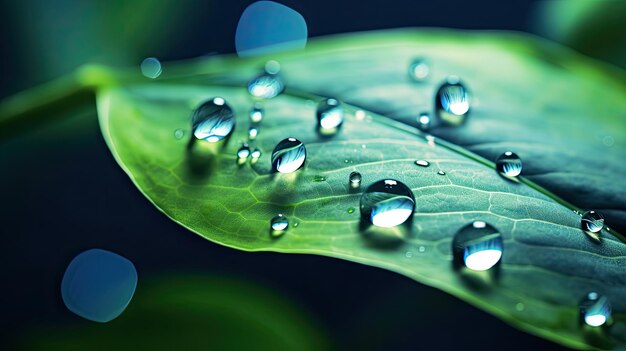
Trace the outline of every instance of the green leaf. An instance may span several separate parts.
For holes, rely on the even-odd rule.
[[[255,285],[225,278],[190,276],[184,276],[153,278],[145,281],[126,311],[118,318],[111,322],[103,324],[80,320],[70,326],[51,328],[30,332],[22,338],[21,348],[28,350],[169,350],[177,349],[192,350],[256,349],[260,347],[277,350],[291,350],[295,349],[314,350],[327,349],[328,345],[320,327],[305,317],[306,313],[271,291]]]
[[[526,331],[572,347],[626,347],[626,276],[624,272],[626,246],[607,232],[601,244],[593,243],[580,229],[580,217],[565,202],[526,179],[519,183],[500,178],[489,161],[445,141],[429,142],[425,135],[401,122],[368,111],[363,119],[354,106],[346,105],[346,121],[338,134],[328,138],[316,133],[316,97],[309,92],[329,92],[343,100],[352,101],[399,118],[398,111],[426,108],[432,104],[432,90],[438,78],[450,73],[462,73],[478,99],[467,125],[444,131],[451,135],[476,135],[489,143],[497,136],[516,137],[515,145],[524,146],[526,141],[556,138],[555,144],[585,140],[560,138],[562,117],[579,107],[589,111],[591,103],[612,102],[619,107],[625,89],[583,60],[560,52],[581,75],[558,71],[537,58],[557,55],[517,36],[490,34],[474,35],[443,32],[388,32],[325,40],[311,44],[307,51],[279,56],[289,87],[299,87],[265,103],[266,114],[259,136],[251,145],[264,153],[257,163],[236,164],[236,151],[247,138],[247,114],[253,103],[243,84],[255,74],[266,58],[247,61],[221,58],[164,70],[164,80],[156,84],[111,85],[98,91],[99,116],[103,133],[116,159],[147,198],[172,219],[209,240],[242,250],[317,254],[340,258],[394,271],[453,294]],[[364,227],[359,212],[360,193],[369,183],[386,178],[398,179],[414,190],[417,208],[410,224],[386,231]],[[479,274],[454,269],[451,244],[457,230],[474,220],[486,221],[498,229],[504,237],[503,261],[493,273]],[[220,146],[189,142],[191,113],[199,102],[221,95],[235,110],[238,123],[231,138]],[[272,174],[269,155],[276,144],[285,137],[295,137],[306,143],[308,158],[304,168],[293,174]],[[592,289],[609,297],[614,309],[612,328],[593,330],[580,326],[578,303]],[[409,85],[406,73],[410,57],[427,54],[434,61],[433,81],[424,85]],[[594,87],[606,83],[602,100],[588,100],[583,94],[561,98],[562,89],[575,82]],[[290,229],[280,238],[270,236],[269,220],[280,212],[290,219]],[[358,192],[350,189],[347,177],[353,170],[363,174],[363,186]],[[615,144],[623,142],[622,133],[604,125],[609,119],[598,115],[601,127],[615,133]],[[552,162],[557,148],[544,146],[546,155],[537,162]],[[537,93],[535,83],[549,81],[543,85],[552,95]],[[616,168],[609,152],[595,154]],[[429,160],[431,167],[415,166],[415,159]],[[482,61],[473,53],[480,48],[485,56]],[[180,128],[186,137],[178,140],[174,135]],[[536,167],[532,158],[525,159],[528,168]],[[507,120],[518,132],[507,132]],[[529,102],[536,94],[542,98],[534,104]],[[579,146],[566,144],[574,154]],[[553,107],[544,110],[541,100]],[[560,182],[570,182],[570,177],[563,177]],[[577,116],[570,121],[578,126]],[[524,124],[542,122],[529,127]]]

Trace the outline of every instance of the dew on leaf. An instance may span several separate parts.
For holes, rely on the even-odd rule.
[[[458,77],[451,76],[440,86],[436,94],[435,108],[437,113],[437,117],[444,123],[451,126],[457,126],[462,124],[466,120],[470,107],[470,101],[469,93]]]
[[[474,221],[460,229],[455,235],[452,243],[452,247],[455,263],[459,264],[475,271],[484,271],[489,269],[496,265],[501,259],[503,251],[503,242],[501,234],[492,226],[482,221]]]
[[[415,199],[411,189],[401,182],[393,179],[384,179],[376,182],[369,186],[361,197],[360,204],[361,216],[370,223],[379,227],[393,227],[401,224],[407,221],[413,214],[415,207]]]
[[[422,167],[429,167],[430,163],[428,161],[422,160],[417,160],[416,159],[415,164]]]
[[[612,309],[608,298],[595,292],[589,292],[580,304],[580,311],[582,322],[591,327],[599,327],[606,324],[611,319]]]
[[[289,224],[287,217],[282,214],[277,215],[271,219],[270,224],[270,234],[274,237],[282,236],[288,228]]]
[[[317,109],[318,131],[324,135],[331,135],[336,133],[343,123],[344,117],[344,112],[340,102],[333,98],[328,98],[319,102]]]
[[[430,68],[426,59],[422,58],[417,58],[409,65],[409,76],[413,81],[417,82],[421,82],[425,80],[428,76],[430,72]]]
[[[508,177],[516,177],[521,174],[523,165],[520,157],[516,154],[510,151],[507,151],[500,155],[496,160],[496,168],[499,173],[503,176]]]
[[[161,75],[162,71],[162,66],[160,61],[156,58],[152,57],[148,57],[141,62],[140,68],[143,75],[148,78],[155,79]]]
[[[351,188],[356,188],[360,187],[362,178],[362,176],[359,172],[353,171],[355,172],[351,172],[349,176],[349,183]]]
[[[302,167],[306,158],[306,148],[302,142],[295,138],[286,138],[277,144],[272,153],[271,159],[272,167],[275,172],[286,173],[290,173],[294,172]]]
[[[192,116],[192,126],[193,134],[197,139],[212,142],[217,142],[225,138],[232,133],[235,126],[235,116],[233,111],[229,105],[220,97],[208,100],[200,104],[195,110]]]

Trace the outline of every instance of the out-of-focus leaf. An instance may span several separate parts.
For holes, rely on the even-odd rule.
[[[181,276],[149,280],[140,286],[131,304],[121,316],[109,323],[100,324],[82,320],[70,327],[48,329],[26,335],[23,341],[23,348],[30,350],[220,350],[230,349],[313,350],[328,349],[328,344],[320,327],[306,318],[306,314],[281,297],[255,285],[224,278],[210,278],[185,275]]]

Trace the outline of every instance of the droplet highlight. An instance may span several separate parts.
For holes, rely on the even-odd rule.
[[[496,160],[496,168],[499,173],[503,176],[508,177],[516,177],[520,175],[522,171],[522,161],[520,157],[516,154],[510,151],[507,151],[500,155]]]
[[[393,179],[384,179],[376,182],[368,187],[361,197],[360,204],[361,215],[363,219],[372,224],[379,227],[393,227],[405,223],[413,214],[415,207],[415,199],[411,189],[401,182]]]
[[[604,218],[602,214],[598,212],[591,210],[593,211],[587,211],[582,215],[581,220],[581,228],[587,235],[596,240],[600,240],[601,231],[604,227]]]
[[[456,233],[452,243],[452,248],[455,264],[462,266],[474,271],[484,271],[488,270],[500,262],[503,251],[503,242],[501,234],[492,226],[482,221],[476,221],[463,227]]]
[[[197,139],[212,142],[217,142],[225,138],[231,134],[235,126],[235,116],[231,107],[226,103],[224,99],[220,97],[208,100],[202,103],[197,107],[192,116],[192,126],[193,134]]]
[[[317,109],[318,129],[321,134],[326,135],[331,135],[336,133],[341,126],[344,120],[344,111],[339,101],[333,98],[328,98],[319,102]]]
[[[419,129],[425,130],[429,129],[431,125],[431,118],[429,114],[425,112],[422,113],[421,112],[417,118],[417,125]]]
[[[133,264],[127,259],[112,252],[100,249],[92,249],[83,252],[76,256],[69,264],[62,279],[61,290],[63,302],[69,310],[83,318],[93,321],[104,323],[115,319],[126,309],[134,294],[137,283],[137,273]]]
[[[599,327],[605,325],[611,319],[612,309],[608,298],[595,292],[589,292],[580,304],[580,311],[582,322],[591,327]]]
[[[238,150],[237,153],[237,160],[239,164],[242,164],[246,162],[251,153],[251,151],[248,145],[244,143]]]
[[[417,82],[421,82],[425,80],[429,76],[430,70],[429,64],[426,59],[422,58],[417,58],[410,64],[409,69],[409,76],[413,81]]]
[[[302,142],[295,138],[286,138],[277,144],[272,153],[271,161],[273,170],[276,172],[285,173],[291,173],[296,171],[302,167],[306,159],[306,148]]]
[[[417,160],[416,159],[415,164],[422,167],[429,167],[430,165],[431,164],[427,161],[423,160]]]
[[[435,105],[438,118],[444,123],[451,126],[458,126],[465,122],[470,110],[470,98],[468,90],[466,88],[457,77],[452,76],[448,78],[446,82],[441,85],[436,94],[436,98]]]
[[[287,217],[282,214],[277,215],[271,219],[270,224],[270,231],[271,235],[275,237],[282,236],[288,228],[289,224]]]
[[[270,99],[276,97],[284,91],[285,86],[282,80],[279,75],[273,74],[263,73],[250,81],[248,84],[248,90],[251,95],[258,98],[265,99]]]
[[[361,184],[362,179],[362,175],[358,172],[354,171],[355,172],[351,172],[349,176],[349,183],[351,188],[359,188]]]

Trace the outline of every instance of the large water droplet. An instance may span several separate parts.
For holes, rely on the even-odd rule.
[[[608,298],[595,292],[589,292],[580,304],[580,310],[582,321],[587,325],[593,327],[599,327],[606,324],[611,317],[612,310]]]
[[[306,148],[302,142],[295,138],[287,138],[277,144],[272,153],[271,162],[274,171],[282,173],[291,173],[301,168],[305,162],[306,156]]]
[[[489,269],[498,263],[502,257],[503,249],[503,242],[501,234],[492,226],[482,221],[476,221],[463,227],[456,233],[452,243],[452,247],[455,263],[462,265],[474,271],[484,271]]]
[[[498,172],[502,175],[506,177],[516,177],[521,174],[522,168],[522,161],[520,157],[516,154],[512,152],[508,151],[500,155],[496,160],[496,168]]]
[[[359,188],[361,184],[362,176],[360,173],[355,171],[356,172],[351,172],[349,176],[349,183],[352,189],[353,188]]]
[[[230,106],[220,97],[208,100],[200,104],[193,113],[192,120],[192,128],[194,136],[198,139],[210,142],[216,142],[221,140],[230,135],[234,128],[235,124],[235,116]]]
[[[277,215],[271,219],[270,224],[270,232],[272,236],[281,236],[288,229],[289,223],[287,217],[282,214]]]
[[[248,90],[251,95],[258,98],[266,99],[270,99],[275,97],[280,94],[284,91],[285,86],[282,80],[279,75],[275,74],[263,73],[250,81],[248,84]]]
[[[361,197],[360,204],[361,216],[366,220],[376,226],[381,227],[391,227],[399,225],[407,221],[413,214],[415,207],[415,199],[411,189],[401,182],[393,179],[384,179],[376,182],[368,187]]]
[[[162,67],[161,63],[158,59],[153,57],[150,57],[143,60],[140,67],[142,73],[145,77],[153,79],[157,78],[161,75],[162,71]]]
[[[333,98],[328,98],[320,101],[317,108],[318,128],[321,134],[328,135],[335,134],[342,124],[344,119],[344,111],[339,101]]]
[[[457,77],[449,77],[440,87],[437,92],[435,105],[438,118],[444,123],[454,126],[457,126],[463,123],[469,113],[470,105],[470,98],[467,90]]]
[[[262,120],[264,116],[264,111],[263,107],[261,103],[255,103],[253,107],[251,109],[249,113],[249,118],[251,123],[260,123]]]
[[[120,315],[128,305],[135,291],[137,280],[137,273],[133,264],[127,259],[114,253],[99,249],[92,249],[83,252],[75,257],[68,266],[63,277],[61,287],[62,299],[69,310],[86,319],[103,323],[111,321]]]
[[[431,119],[429,114],[425,112],[422,112],[417,118],[417,125],[419,129],[425,130],[429,129],[431,125]]]
[[[430,72],[430,68],[426,59],[421,58],[417,58],[410,64],[409,69],[409,77],[416,82],[420,82],[425,80],[428,76]]]
[[[235,38],[235,44],[238,55],[243,57],[247,57],[272,53],[280,51],[304,48],[306,44],[308,35],[307,26],[304,18],[296,11],[284,5],[271,1],[257,1],[248,6],[243,12],[236,29]]]
[[[594,211],[587,211],[582,215],[581,222],[581,229],[587,234],[591,237],[596,240],[600,240],[600,236],[601,232],[604,227],[604,218],[602,214],[598,212]]]

